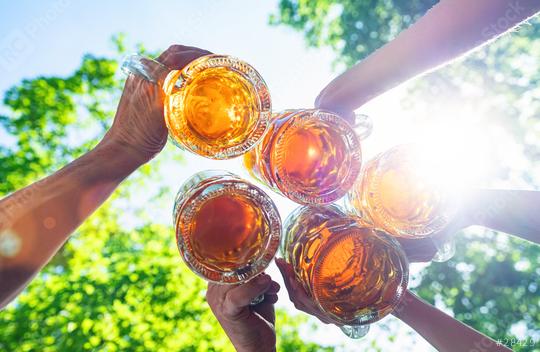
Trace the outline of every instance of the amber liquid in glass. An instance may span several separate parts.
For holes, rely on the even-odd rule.
[[[408,265],[403,253],[396,248],[397,244],[388,236],[365,227],[349,217],[332,208],[307,210],[297,220],[295,232],[286,245],[286,257],[293,266],[297,275],[301,280],[308,293],[316,300],[324,311],[343,324],[371,323],[380,319],[391,312],[400,299],[407,285]]]
[[[448,219],[442,215],[445,209],[443,193],[440,187],[422,173],[422,169],[408,157],[406,148],[402,150],[394,149],[386,157],[382,155],[367,163],[359,185],[353,191],[350,200],[354,208],[361,209],[374,225],[382,228],[391,234],[396,236],[414,238],[426,237],[441,229],[447,223]]]
[[[257,178],[295,201],[306,204],[311,203],[327,203],[341,197],[352,184],[359,171],[360,163],[359,146],[355,144],[356,140],[348,146],[343,130],[347,128],[344,122],[337,123],[330,121],[311,119],[306,119],[300,123],[293,119],[304,119],[304,116],[294,116],[290,113],[286,113],[276,117],[269,131],[260,144],[244,156],[244,164],[253,177]]]
[[[184,88],[180,90],[165,86],[163,90],[171,92],[166,98],[165,106],[166,120],[172,137],[187,144],[206,144],[216,147],[230,147],[244,142],[247,136],[253,130],[259,115],[258,110],[257,95],[251,84],[246,78],[229,68],[223,67],[212,67],[199,72],[192,77]],[[178,81],[181,71],[172,71],[164,84],[171,85]],[[184,120],[183,124],[178,123],[180,119]],[[188,126],[186,130],[181,126]]]
[[[192,271],[207,280],[222,284],[236,284],[248,281],[265,270],[273,258],[278,248],[281,236],[281,220],[277,209],[272,201],[262,190],[231,173],[221,170],[207,170],[193,175],[181,186],[177,194],[173,211],[177,245],[182,258]]]
[[[241,195],[223,194],[205,201],[196,209],[192,222],[185,228],[180,227],[181,233],[188,233],[193,255],[207,266],[222,271],[230,271],[246,265],[254,261],[259,255],[269,231],[269,224],[259,206]]]

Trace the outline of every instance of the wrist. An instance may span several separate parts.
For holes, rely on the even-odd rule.
[[[133,150],[127,145],[122,144],[111,138],[104,138],[98,145],[85,156],[89,158],[93,166],[88,174],[88,181],[120,181],[127,177],[139,167],[147,162],[147,159],[139,155],[137,151]]]
[[[115,160],[123,161],[127,164],[136,164],[138,168],[150,160],[156,154],[143,152],[136,147],[132,143],[128,143],[122,137],[111,132],[107,133],[100,143],[95,147],[100,149],[104,153],[108,155],[113,156]]]
[[[396,307],[392,313],[393,315],[401,320],[407,320],[407,318],[410,314],[411,310],[414,310],[414,305],[418,299],[413,293],[408,290],[406,290],[400,302]]]

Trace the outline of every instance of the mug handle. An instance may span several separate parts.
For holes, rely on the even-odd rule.
[[[163,83],[171,70],[166,66],[156,60],[137,54],[133,54],[126,57],[123,61],[121,68],[122,71],[127,74],[132,74],[141,77],[150,82],[163,87]]]
[[[369,332],[370,326],[368,325],[342,325],[344,326],[340,326],[341,331],[348,337],[352,339],[359,339],[363,337]]]
[[[354,118],[352,126],[360,140],[364,140],[371,135],[373,128],[373,122],[370,116],[364,114],[354,113]]]
[[[447,238],[440,239],[442,238],[431,238],[434,245],[437,249],[437,253],[435,255],[432,259],[433,262],[445,262],[452,258],[456,251],[456,245],[454,236]]]

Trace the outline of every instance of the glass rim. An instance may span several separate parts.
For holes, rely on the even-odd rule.
[[[275,142],[275,173],[281,175],[280,182],[278,185],[279,191],[292,200],[300,204],[307,205],[322,205],[330,203],[343,197],[353,186],[360,173],[362,161],[361,143],[357,135],[348,122],[338,115],[330,111],[319,109],[298,109],[292,112],[289,110],[285,112],[291,116],[287,122],[286,130],[278,136]],[[283,141],[288,139],[289,136],[308,122],[313,120],[326,122],[338,127],[343,131],[339,135],[349,148],[348,152],[351,158],[351,164],[346,176],[339,186],[321,195],[311,195],[303,191],[295,190],[296,186],[285,177],[284,166],[280,156],[284,154],[284,145]]]
[[[175,234],[178,249],[183,260],[190,269],[196,274],[207,281],[222,284],[235,284],[248,281],[263,272],[270,264],[278,249],[281,236],[281,219],[278,210],[270,197],[257,187],[240,179],[237,175],[238,180],[230,180],[212,185],[214,189],[198,196],[201,199],[196,199],[182,206],[175,210]],[[232,190],[258,205],[268,220],[269,231],[262,248],[256,258],[250,263],[238,268],[228,271],[215,269],[206,265],[192,254],[193,249],[189,240],[189,234],[181,233],[179,224],[187,224],[191,223],[197,209],[210,199],[226,194]],[[224,176],[236,176],[233,174],[224,174]]]
[[[205,70],[210,68],[221,67],[228,68],[241,75],[251,86],[255,95],[258,108],[258,118],[242,142],[228,146],[217,146],[209,145],[203,141],[196,135],[182,118],[178,119],[179,129],[187,138],[190,143],[171,137],[177,142],[193,153],[213,159],[223,160],[240,156],[256,145],[264,135],[270,125],[271,115],[271,100],[268,86],[262,77],[256,69],[246,62],[232,56],[215,54],[208,54],[200,57],[192,61],[180,71],[179,85],[175,84],[175,87],[180,90],[186,86],[194,75]],[[170,136],[171,124],[167,114],[165,114],[165,120]],[[166,81],[170,80],[173,72],[177,72],[177,70],[172,70],[167,77]],[[165,109],[168,109],[167,104],[165,104]]]

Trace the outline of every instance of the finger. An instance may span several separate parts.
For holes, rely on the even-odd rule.
[[[275,258],[275,262],[284,280],[284,283],[289,294],[289,297],[291,292],[293,292],[291,285],[289,272],[288,271],[289,264],[284,261],[284,260],[280,258]]]
[[[285,285],[289,294],[289,298],[294,305],[296,309],[316,317],[325,324],[336,323],[328,318],[308,295],[302,285],[295,279],[294,272],[291,265],[287,263],[282,259],[276,258],[276,263],[284,278]]]
[[[317,311],[313,306],[312,301],[307,294],[303,288],[296,279],[292,266],[283,260],[278,258],[276,261],[278,268],[281,272],[283,277],[286,288],[287,289],[290,301],[294,304],[295,308],[310,314],[313,314],[313,311]]]
[[[241,310],[241,309],[250,305],[251,301],[261,294],[265,293],[271,284],[271,277],[265,274],[263,274],[244,284],[234,287],[226,293],[224,304],[226,312],[233,316],[237,315]]]
[[[317,97],[315,101],[315,107],[318,109],[322,109],[331,111],[337,114],[342,117],[351,124],[353,123],[355,118],[353,109],[342,105],[333,101],[332,102],[332,98],[328,98],[329,94],[325,88]]]
[[[175,52],[166,52],[159,56],[156,60],[160,62],[166,66],[171,69],[175,69],[179,70],[183,68],[188,64],[194,60],[202,56],[207,55],[203,52],[197,51],[179,51]]]
[[[264,298],[264,302],[270,304],[275,304],[278,300],[279,298],[277,294],[273,293],[266,293]]]
[[[267,298],[265,294],[265,301],[262,303],[255,306],[251,308],[253,312],[257,313],[259,315],[266,320],[266,321],[272,323],[270,324],[275,324],[275,309],[274,304],[267,301]],[[268,298],[271,300],[274,298]]]
[[[211,52],[207,50],[192,46],[183,45],[177,44],[173,44],[166,50],[163,52],[167,52],[186,51],[197,51],[204,52],[208,54],[211,54]]]
[[[226,293],[234,287],[230,285],[222,285],[210,282],[209,281],[206,295],[206,299],[212,310],[218,307],[220,303],[225,299]]]
[[[266,294],[275,294],[279,292],[281,287],[280,286],[277,282],[273,281],[272,281],[270,286],[268,290],[267,289]]]
[[[275,262],[283,277],[285,285],[291,299],[294,304],[293,298],[295,298],[295,294],[299,289],[300,286],[296,279],[295,275],[294,270],[291,265],[280,258],[276,258]]]

